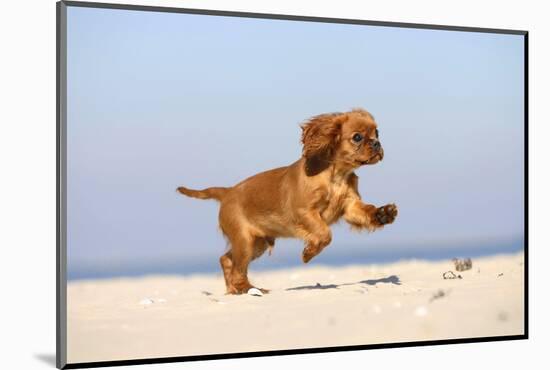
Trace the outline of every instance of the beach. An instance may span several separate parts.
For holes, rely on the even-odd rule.
[[[456,271],[452,260],[436,261],[408,260],[387,264],[332,266],[309,264],[298,267],[249,273],[250,280],[257,287],[271,289],[270,293],[260,297],[248,295],[226,295],[222,274],[168,275],[153,275],[140,277],[69,281],[67,289],[67,350],[69,363],[136,359],[357,345],[496,336],[519,335],[524,334],[524,257],[521,253],[474,258],[472,268],[466,271]]]

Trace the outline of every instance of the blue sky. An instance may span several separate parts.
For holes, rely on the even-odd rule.
[[[479,243],[523,237],[523,114],[523,36],[302,22],[68,7],[68,267],[101,265],[108,262],[145,264],[153,260],[180,260],[190,264],[207,257],[216,264],[226,245],[217,228],[217,203],[184,198],[174,192],[179,184],[190,187],[229,186],[259,171],[290,164],[301,156],[299,123],[312,115],[363,106],[377,119],[386,158],[379,165],[358,169],[363,200],[379,205],[395,201],[401,212],[395,224],[378,233],[351,233],[345,223],[334,227],[333,245],[323,258],[328,262],[339,253],[424,244],[443,249],[448,243]],[[294,257],[299,264],[301,241],[278,241],[275,253]]]

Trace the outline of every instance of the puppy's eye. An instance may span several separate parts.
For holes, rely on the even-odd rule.
[[[363,140],[363,136],[361,134],[357,133],[355,133],[352,138],[353,141],[357,143],[361,142]]]
[[[379,137],[379,133],[377,128],[375,131],[376,137],[377,139]]]

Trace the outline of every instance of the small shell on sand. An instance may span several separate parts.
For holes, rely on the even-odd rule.
[[[417,307],[414,313],[416,316],[420,316],[421,317],[425,316],[429,313],[428,312],[427,308],[423,306],[418,306],[420,307]]]
[[[151,299],[149,298],[145,298],[139,301],[140,306],[141,305],[145,305],[145,306],[153,304],[155,302]]]
[[[248,295],[255,296],[263,296],[263,294],[259,289],[255,288],[250,288],[247,293]]]
[[[159,298],[154,300],[150,298],[145,298],[140,301],[139,302],[140,305],[144,305],[145,306],[150,305],[156,303],[163,303],[167,302],[167,300],[163,298]]]

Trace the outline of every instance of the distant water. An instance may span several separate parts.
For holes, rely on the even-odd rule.
[[[360,249],[352,248],[353,252],[343,252],[344,248],[337,245],[332,245],[311,261],[308,265],[344,266],[354,264],[370,264],[389,263],[407,259],[440,260],[469,257],[476,258],[498,254],[517,253],[524,250],[524,238],[518,238],[513,240],[494,242],[486,242],[462,244],[396,245],[374,248],[365,247]],[[71,263],[68,267],[68,280],[87,279],[95,279],[119,277],[132,277],[155,274],[174,275],[184,275],[200,273],[221,273],[217,256],[208,256],[200,259],[173,258],[162,260],[154,260],[127,262],[129,261],[112,261],[94,264]],[[276,244],[272,257],[266,253],[251,264],[250,271],[259,271],[303,266],[301,259],[301,248],[290,251],[279,251]]]

